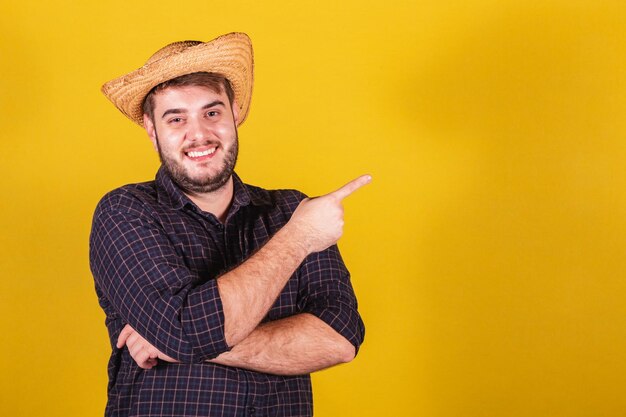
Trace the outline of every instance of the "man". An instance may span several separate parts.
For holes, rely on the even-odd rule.
[[[335,243],[342,234],[343,218],[341,200],[371,180],[364,175],[330,194],[310,200],[295,190],[270,191],[244,184],[234,172],[238,148],[237,128],[247,116],[252,88],[252,46],[247,35],[234,32],[209,42],[177,42],[159,50],[143,67],[103,85],[103,93],[129,118],[145,128],[162,162],[155,181],[124,186],[104,196],[95,212],[90,243],[90,261],[100,305],[104,309],[113,351],[109,363],[107,416],[241,416],[245,415],[312,416],[310,372],[352,360],[363,340],[364,329],[348,274]]]

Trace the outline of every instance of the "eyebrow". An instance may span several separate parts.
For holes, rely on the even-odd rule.
[[[182,114],[187,112],[187,110],[182,108],[172,108],[174,109],[169,109],[164,112],[161,117],[162,119],[166,117],[167,115],[172,114]],[[225,105],[223,101],[219,100],[215,100],[215,101],[209,103],[203,106],[202,109],[204,110],[221,105],[221,106],[225,107]]]

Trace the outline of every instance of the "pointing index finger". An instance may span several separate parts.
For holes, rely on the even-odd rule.
[[[370,183],[372,179],[371,175],[367,174],[359,177],[351,181],[343,186],[337,190],[331,193],[330,194],[342,200],[357,190],[365,185]]]

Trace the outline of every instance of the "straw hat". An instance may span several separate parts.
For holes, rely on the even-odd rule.
[[[218,73],[226,77],[231,83],[239,110],[238,126],[244,121],[248,113],[251,97],[253,82],[253,54],[251,40],[245,33],[229,33],[208,42],[190,41],[174,42],[162,48],[149,58],[145,65],[130,73],[105,83],[101,89],[104,95],[125,115],[134,122],[143,127],[143,115],[142,106],[144,98],[152,88],[163,82],[182,75],[198,72],[209,72]]]

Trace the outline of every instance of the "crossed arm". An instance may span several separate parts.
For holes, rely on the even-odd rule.
[[[223,352],[209,361],[225,365],[241,367],[268,373],[285,374],[299,374],[309,372],[351,360],[355,354],[355,347],[328,324],[311,314],[302,314],[260,325],[260,323],[289,278],[307,255],[323,250],[334,243],[342,234],[343,218],[340,200],[369,181],[369,177],[361,177],[335,192],[316,199],[303,201],[294,213],[289,222],[280,230],[256,253],[238,267],[220,277],[216,281],[223,310],[224,340],[232,350]],[[127,324],[118,338],[118,347],[128,346],[130,353],[141,367],[150,368],[156,364],[158,359],[172,362],[176,359],[159,350]],[[159,340],[151,339],[155,344]]]
[[[351,343],[320,319],[308,313],[303,313],[283,319],[259,325],[249,336],[227,352],[221,354],[208,362],[253,370],[265,373],[281,375],[296,375],[309,373],[352,360],[355,355],[355,348]],[[120,334],[117,344],[118,349],[127,346],[132,357],[141,368],[150,369],[160,360],[171,362],[178,362],[159,351],[133,329],[127,325]]]

